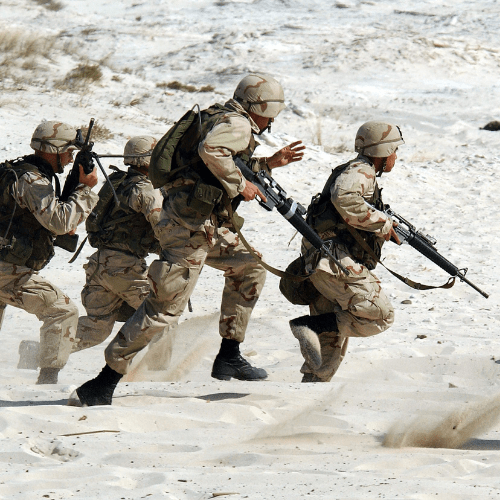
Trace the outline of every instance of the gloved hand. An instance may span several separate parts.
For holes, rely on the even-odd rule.
[[[91,151],[85,149],[78,152],[74,161],[75,165],[82,165],[85,173],[88,174],[94,170],[95,166],[93,156]]]

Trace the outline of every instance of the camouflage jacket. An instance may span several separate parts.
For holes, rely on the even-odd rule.
[[[130,166],[127,173],[120,171],[111,174],[110,181],[114,182],[114,177],[118,177],[121,181],[115,188],[117,196],[120,202],[119,206],[113,201],[100,220],[97,228],[91,227],[92,217],[88,218],[87,227],[90,244],[96,248],[105,248],[122,251],[143,258],[150,253],[159,253],[159,244],[154,234],[154,230],[160,219],[163,197],[159,190],[154,189],[148,177]],[[100,198],[109,188],[108,184],[104,184],[99,193]]]
[[[214,210],[221,216],[222,195],[234,200],[245,188],[247,182],[234,162],[233,157],[238,155],[250,163],[250,167],[255,171],[265,169],[269,172],[265,159],[250,159],[257,144],[253,135],[259,132],[258,127],[239,103],[232,99],[222,105],[215,105],[202,112],[202,129],[201,136],[193,133],[179,144],[176,159],[177,166],[188,165],[174,180],[162,187],[167,199],[164,207],[166,211],[164,218],[174,220],[192,230],[200,230],[216,223],[213,216]],[[216,201],[211,208],[209,203],[204,204],[204,199],[194,200],[198,191],[207,199],[211,197]],[[198,124],[192,125],[199,131]],[[210,189],[207,185],[211,186],[216,189]],[[203,185],[199,186],[200,181]]]
[[[366,202],[375,207],[383,208],[381,193],[376,181],[376,171],[367,157],[360,156],[334,170],[322,194],[315,197],[308,210],[308,222],[324,240],[332,239],[335,244],[340,245],[357,261],[364,264],[370,269],[375,268],[376,262],[355,240],[346,227],[346,224],[356,229],[378,257],[384,242],[384,236],[389,233],[392,226],[392,221],[384,212],[368,206]],[[315,251],[307,241],[303,239],[302,252],[306,257]]]
[[[97,196],[87,185],[79,184],[66,202],[61,202],[58,197],[58,182],[49,163],[33,154],[11,163],[6,163],[1,178],[1,185],[2,196],[0,206],[1,217],[0,222],[0,237],[5,238],[0,251],[0,260],[38,270],[44,267],[54,255],[53,243],[55,236],[66,234],[76,229],[79,224],[85,220],[97,202]],[[55,177],[56,189],[51,184]],[[14,216],[10,225],[12,212]]]

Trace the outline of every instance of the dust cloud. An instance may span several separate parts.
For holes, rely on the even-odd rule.
[[[384,437],[383,446],[394,448],[411,447],[434,448],[444,448],[457,449],[473,438],[491,429],[500,419],[500,395],[495,396],[475,403],[470,404],[465,408],[455,410],[443,417],[425,415],[415,417],[409,422],[396,422]]]

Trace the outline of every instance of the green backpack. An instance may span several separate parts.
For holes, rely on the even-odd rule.
[[[173,165],[175,152],[177,146],[186,132],[196,119],[200,120],[200,131],[201,129],[201,112],[199,106],[196,105],[183,115],[167,132],[160,140],[154,148],[152,152],[149,168],[149,176],[154,188],[159,188],[165,185],[179,171],[186,167],[184,166],[177,168]],[[198,112],[193,111],[195,107],[198,107]]]

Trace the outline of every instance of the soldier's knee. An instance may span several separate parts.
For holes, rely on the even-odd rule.
[[[363,318],[376,321],[381,321],[388,324],[388,326],[394,322],[394,310],[391,304],[388,300],[380,300],[380,298],[368,297],[363,297],[356,301],[349,304],[348,310],[354,315]]]

